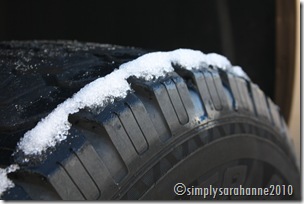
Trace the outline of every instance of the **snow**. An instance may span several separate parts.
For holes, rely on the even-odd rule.
[[[57,106],[48,116],[43,119],[31,130],[25,133],[25,134],[18,144],[18,150],[23,151],[25,155],[40,154],[48,148],[54,146],[61,141],[66,139],[71,125],[68,121],[68,116],[86,107],[101,107],[105,105],[107,101],[112,100],[115,98],[124,98],[131,89],[127,81],[128,77],[133,76],[147,80],[151,80],[165,75],[166,73],[174,71],[173,64],[177,64],[186,69],[197,69],[204,64],[215,66],[222,69],[230,71],[234,74],[246,78],[247,75],[242,71],[240,67],[233,67],[228,59],[223,56],[213,53],[209,54],[205,54],[199,51],[187,49],[178,49],[170,52],[157,52],[149,53],[129,62],[122,64],[119,68],[108,75],[92,82],[84,87],[70,98]]]
[[[10,166],[5,169],[0,168],[0,199],[2,195],[6,190],[7,190],[14,187],[14,183],[7,177],[7,173],[8,174],[17,170],[18,168],[19,170],[19,166],[15,164]]]
[[[233,68],[232,66],[230,70],[229,68],[229,72],[237,76],[242,77],[248,80],[250,80],[250,78],[248,76],[243,70],[240,66],[233,66]]]

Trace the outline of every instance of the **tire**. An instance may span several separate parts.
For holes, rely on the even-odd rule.
[[[145,81],[134,78],[128,79],[133,90],[123,99],[117,99],[99,111],[84,109],[70,116],[69,121],[72,125],[68,138],[43,155],[43,158],[33,158],[30,163],[23,163],[21,154],[13,154],[20,138],[58,105],[88,83],[111,72],[121,64],[139,57],[148,52],[141,49],[109,45],[61,41],[57,42],[40,41],[28,42],[4,42],[0,44],[1,80],[0,117],[0,167],[4,168],[14,163],[20,164],[20,169],[8,175],[16,186],[4,192],[2,198],[6,200],[22,200],[26,199],[43,200],[94,200],[123,199],[127,200],[148,199],[159,200],[176,199],[301,199],[300,174],[291,139],[288,135],[285,122],[279,112],[279,108],[254,83],[214,67],[203,67],[199,70],[193,71],[184,70],[176,66],[174,71],[154,81]],[[175,193],[174,188],[177,183],[183,183],[191,193],[199,187],[237,188],[241,185],[245,188],[271,188],[271,185],[292,189],[292,193],[286,192],[276,196],[235,196],[231,195],[201,196],[187,195],[188,191]]]

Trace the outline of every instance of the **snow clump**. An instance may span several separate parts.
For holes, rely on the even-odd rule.
[[[124,98],[131,89],[131,88],[127,81],[130,76],[134,76],[138,78],[142,78],[146,80],[151,80],[163,76],[167,73],[174,71],[174,69],[172,65],[177,64],[184,68],[189,70],[198,69],[203,65],[209,65],[217,67],[221,69],[229,71],[233,74],[249,79],[242,69],[236,66],[232,66],[230,62],[226,57],[213,53],[209,54],[205,54],[200,51],[197,51],[189,49],[178,49],[170,52],[155,52],[146,54],[132,61],[122,64],[119,68],[111,73],[88,84],[79,91],[59,105],[47,116],[40,121],[34,128],[25,133],[25,134],[18,144],[18,150],[23,151],[25,155],[35,155],[40,154],[48,148],[53,147],[58,143],[66,138],[71,125],[68,121],[69,115],[73,114],[86,107],[90,108],[95,107],[101,107],[106,104],[106,102],[115,98]]]

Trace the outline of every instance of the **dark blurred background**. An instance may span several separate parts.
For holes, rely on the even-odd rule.
[[[215,52],[226,56],[235,65],[240,65],[248,74],[252,80],[257,83],[264,92],[279,104],[281,103],[275,95],[275,89],[278,71],[276,71],[276,28],[277,4],[282,0],[232,0],[176,1],[87,1],[38,1],[29,0],[25,1],[5,0],[0,0],[0,41],[19,40],[38,40],[42,39],[51,40],[63,39],[115,44],[140,47],[155,50],[170,50],[178,48],[190,48],[200,50],[206,53]]]
[[[161,2],[151,1],[58,1],[27,1],[1,0],[0,7],[0,41],[15,40],[52,39],[64,39],[124,45],[159,50],[170,50],[183,47],[197,49],[207,53],[214,52],[227,56],[233,64],[238,64],[246,70],[253,81],[257,82],[267,94],[273,97],[274,78],[275,24],[275,0],[250,1],[239,0],[185,1],[181,2],[165,1]]]

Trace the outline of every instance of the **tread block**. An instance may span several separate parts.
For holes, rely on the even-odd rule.
[[[71,154],[71,155],[62,165],[62,166],[65,170],[69,176],[81,192],[86,200],[93,200],[97,199],[100,195],[100,194],[99,190],[94,182],[83,165],[80,161],[75,154]]]
[[[205,108],[208,115],[212,117],[215,110],[212,100],[211,95],[208,88],[204,78],[203,74],[197,71],[193,72],[193,77],[194,81],[197,86],[200,96],[203,102]]]
[[[221,112],[227,109],[228,103],[226,95],[224,92],[223,86],[219,74],[216,70],[210,70],[206,68],[202,68],[201,70],[183,71],[180,71],[187,74],[185,75],[190,75],[193,81],[196,85],[200,96],[202,100],[203,104],[208,116],[212,118],[221,111]]]
[[[84,113],[82,112],[70,117],[70,122],[77,128],[74,128],[76,132],[72,135],[79,135],[86,139],[91,144],[98,155],[107,168],[113,179],[118,183],[127,175],[128,171],[127,167],[122,157],[111,139],[111,138],[103,125],[103,121],[107,122],[107,118],[104,117],[104,115],[110,116],[108,111],[107,113],[102,112],[98,115],[94,115],[89,113]],[[73,148],[73,151],[77,153],[79,148],[77,149]]]
[[[266,98],[264,94],[257,85],[253,84],[251,84],[252,90],[253,98],[255,105],[257,111],[258,117],[263,118],[266,120],[271,121],[271,119],[269,113],[268,106],[267,108]]]
[[[244,79],[234,76],[230,74],[226,74],[228,75],[229,84],[236,103],[236,110],[240,110],[242,112],[249,112],[253,113],[254,112],[253,105],[250,99],[250,97],[248,93],[247,85]]]
[[[93,146],[88,143],[86,143],[80,150],[76,152],[77,156],[81,162],[85,167],[90,176],[98,188],[99,194],[97,198],[98,199],[105,199],[109,198],[110,195],[113,194],[113,190],[117,189],[117,186],[111,176],[107,168],[93,147]],[[103,188],[105,182],[107,184],[107,188]]]
[[[124,104],[124,110],[121,112],[117,113],[121,123],[122,124],[126,134],[127,134],[134,148],[138,154],[142,154],[143,153],[148,149],[148,145],[145,137],[136,120],[129,106],[128,106]]]
[[[278,106],[274,104],[272,100],[268,97],[267,98],[268,102],[271,116],[272,116],[273,121],[274,125],[278,128],[277,129],[281,130],[282,126],[280,116],[281,118]]]
[[[156,84],[152,87],[156,99],[163,115],[168,125],[170,130],[173,135],[180,129],[180,123],[175,112],[174,108],[172,104],[169,96],[165,86],[162,84]]]
[[[254,109],[253,104],[251,100],[247,86],[247,82],[244,79],[238,78],[238,86],[240,94],[242,97],[244,102],[245,108],[248,111],[252,113],[254,113]]]
[[[222,83],[221,78],[218,71],[212,70],[213,71],[208,71],[212,74],[214,86],[216,87],[216,92],[217,96],[219,99],[221,103],[221,108],[217,110],[219,111],[222,111],[226,109],[227,109],[228,103],[226,95],[224,92],[223,86]]]
[[[58,165],[58,170],[54,171],[54,173],[49,177],[49,181],[56,191],[60,196],[63,200],[85,200],[85,198],[83,194],[81,192],[68,174],[65,170],[61,165]]]
[[[103,123],[104,127],[116,149],[119,153],[123,160],[125,164],[130,171],[135,168],[132,164],[136,159],[133,158],[138,158],[138,155],[134,147],[121,122],[117,114],[109,113],[110,117],[109,116],[108,120]]]
[[[156,142],[159,138],[154,126],[148,113],[144,105],[137,96],[133,94],[129,94],[126,99],[126,104],[130,109],[137,124],[144,138],[147,143],[147,147]]]
[[[223,109],[221,99],[218,92],[217,87],[213,78],[213,76],[211,72],[203,70],[205,71],[201,72],[203,73],[206,85],[212,100],[215,110],[219,111]]]
[[[164,141],[175,135],[186,127],[183,126],[187,125],[194,114],[194,106],[191,100],[189,91],[184,81],[180,76],[173,72],[165,78],[160,79],[156,82],[149,82],[136,79],[131,79],[132,88],[140,95],[144,95],[150,100],[145,102],[145,104],[153,102],[158,107],[154,107],[159,109],[160,114],[155,117],[162,117],[155,121],[154,114],[156,114],[150,111],[155,108],[149,109],[149,104],[148,104],[149,114],[154,125],[156,130],[159,134],[160,139]],[[163,120],[163,125],[158,123],[159,120]],[[157,124],[163,127],[155,126]]]
[[[228,79],[229,81],[229,85],[233,95],[235,101],[235,105],[234,107],[236,111],[241,110],[241,112],[244,107],[244,101],[243,101],[239,91],[237,82],[234,76],[233,76],[229,74],[227,74]]]
[[[181,99],[176,86],[173,80],[167,80],[162,83],[166,88],[169,98],[171,103],[174,109],[174,111],[178,119],[180,124],[183,125],[187,123],[188,123],[189,119],[188,115]]]
[[[187,123],[188,123],[191,117],[195,114],[194,111],[194,105],[191,99],[190,95],[189,90],[184,80],[180,77],[176,77],[172,78],[172,80],[175,84],[180,98],[183,106],[187,114]]]
[[[147,112],[148,117],[151,122],[150,126],[153,126],[157,135],[157,138],[151,138],[147,136],[146,138],[150,145],[153,139],[156,142],[164,142],[168,140],[168,139],[172,137],[172,133],[171,129],[168,124],[160,106],[160,102],[157,99],[154,89],[159,89],[156,87],[163,87],[163,85],[159,83],[152,84],[147,82],[141,83],[143,82],[135,78],[131,78],[129,82],[130,83],[133,90],[135,90],[136,95],[144,105],[144,108]],[[139,119],[138,122],[141,124],[143,120]],[[149,120],[144,120],[148,122]]]

